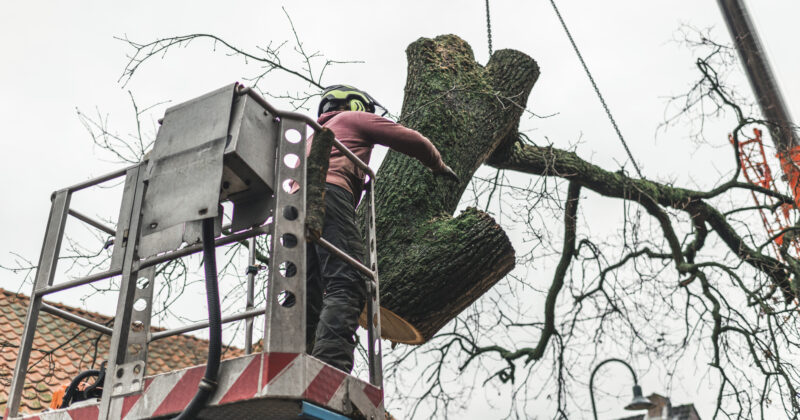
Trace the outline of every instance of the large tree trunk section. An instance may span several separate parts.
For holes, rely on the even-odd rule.
[[[471,177],[508,135],[515,134],[530,91],[539,74],[538,66],[533,59],[517,51],[507,50],[496,51],[485,68],[476,63],[470,47],[456,36],[447,35],[431,39],[420,39],[409,46],[407,53],[409,63],[404,102],[400,122],[423,133],[436,145],[446,163],[462,178],[460,183],[436,178],[416,160],[394,151],[388,153],[377,174],[376,192],[377,210],[376,216],[383,328],[383,336],[394,341],[416,344],[426,341],[509,272],[514,267],[514,250],[503,230],[488,214],[471,208],[455,218],[451,217]]]

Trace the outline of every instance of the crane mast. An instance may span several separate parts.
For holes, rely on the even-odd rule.
[[[763,47],[743,0],[717,0],[728,28],[764,118],[768,123],[768,129],[775,144],[784,174],[789,182],[796,204],[800,195],[800,147],[800,142],[789,112],[777,83]]]

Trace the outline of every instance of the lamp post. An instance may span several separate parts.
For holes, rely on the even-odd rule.
[[[627,410],[635,411],[649,409],[655,406],[652,402],[643,397],[641,388],[638,384],[638,379],[632,367],[626,362],[620,359],[614,358],[610,358],[599,363],[593,370],[590,377],[590,394],[594,419],[598,420],[597,412],[595,403],[593,383],[595,375],[600,368],[605,364],[611,362],[617,362],[626,366],[632,374],[634,380],[633,395],[633,400],[624,407]]]

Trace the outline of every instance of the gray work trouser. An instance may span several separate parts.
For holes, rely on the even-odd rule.
[[[307,246],[307,313],[306,336],[307,352],[321,360],[339,369],[349,373],[353,367],[356,341],[355,334],[358,324],[358,318],[365,304],[366,290],[365,279],[356,269],[318,245],[309,242]],[[355,208],[353,196],[350,192],[338,186],[326,184],[325,204],[326,208],[322,237],[346,253],[363,262],[364,246],[360,232],[355,222]]]

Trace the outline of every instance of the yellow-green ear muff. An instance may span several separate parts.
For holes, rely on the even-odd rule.
[[[350,109],[352,111],[365,111],[366,109],[364,105],[361,100],[355,99],[353,99],[349,101]]]

